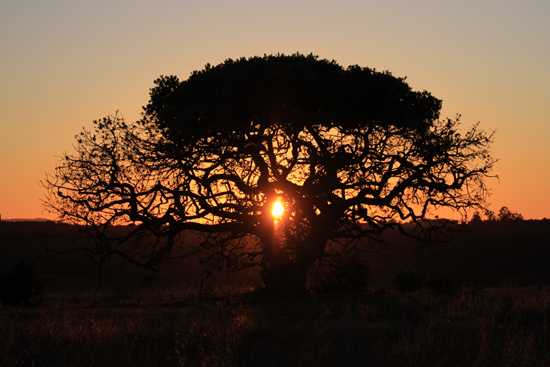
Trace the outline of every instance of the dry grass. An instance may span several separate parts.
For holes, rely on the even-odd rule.
[[[240,297],[231,297],[199,301],[188,300],[175,306],[126,302],[116,305],[89,307],[84,304],[50,304],[37,309],[0,308],[0,321],[2,336],[0,343],[0,366],[233,366],[322,365],[427,366],[546,366],[550,364],[550,334],[548,328],[550,292],[537,289],[507,289],[470,292],[453,297],[435,297],[428,293],[418,293],[406,296],[392,293],[360,296],[342,295],[315,297],[298,300],[253,300]]]

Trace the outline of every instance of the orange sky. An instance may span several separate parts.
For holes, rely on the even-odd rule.
[[[550,217],[550,123],[550,29],[550,1],[418,1],[412,8],[409,1],[239,1],[105,1],[8,1],[0,14],[0,37],[2,53],[0,104],[0,213],[3,218],[45,217],[40,201],[44,193],[38,182],[54,167],[57,157],[72,149],[74,135],[94,119],[118,111],[129,120],[137,118],[154,79],[161,74],[176,74],[182,78],[207,63],[217,63],[225,58],[281,52],[315,53],[325,58],[333,58],[343,65],[356,64],[390,70],[397,76],[406,76],[414,89],[426,89],[444,101],[443,117],[461,113],[466,125],[480,121],[484,128],[497,131],[493,155],[500,160],[495,171],[501,179],[489,182],[494,195],[489,199],[494,210],[506,205],[530,218]]]

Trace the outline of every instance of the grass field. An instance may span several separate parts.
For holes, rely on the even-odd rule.
[[[181,262],[167,263],[160,274],[150,274],[119,261],[110,263],[105,272],[103,287],[96,293],[96,273],[93,263],[79,253],[56,255],[56,250],[65,250],[86,240],[77,228],[51,223],[0,223],[1,276],[20,260],[32,265],[44,287],[44,302],[36,307],[0,306],[0,367],[23,366],[313,366],[550,366],[550,270],[548,266],[550,221],[526,221],[511,224],[488,223],[460,227],[447,242],[425,248],[387,234],[385,243],[371,246],[367,262],[369,268],[368,289],[357,293],[328,293],[295,299],[266,298],[250,293],[259,283],[259,275],[220,273],[213,277],[206,288],[208,295],[196,296],[200,269]],[[428,286],[411,293],[396,292],[395,275],[408,272],[430,279],[454,280],[459,286],[450,292],[433,293]]]
[[[0,308],[2,336],[0,343],[0,366],[322,366],[345,365],[400,366],[547,366],[550,362],[550,290],[546,288],[469,289],[452,297],[431,295],[427,290],[407,295],[391,292],[359,295],[339,294],[316,296],[291,300],[256,298],[248,296],[229,296],[206,299],[187,298],[111,299],[93,305],[86,298],[50,299],[42,306],[35,308]]]

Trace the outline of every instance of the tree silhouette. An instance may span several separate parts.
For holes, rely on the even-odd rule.
[[[503,206],[499,211],[498,216],[498,220],[502,222],[512,222],[519,221],[523,220],[523,216],[521,213],[513,212],[506,206]]]
[[[268,289],[284,292],[304,291],[308,270],[338,243],[348,252],[360,245],[356,240],[368,236],[377,236],[389,226],[405,230],[403,223],[408,221],[423,225],[431,209],[446,207],[461,211],[481,205],[485,195],[484,180],[494,164],[488,150],[492,137],[476,126],[462,132],[458,119],[438,119],[442,102],[426,91],[413,91],[403,78],[356,65],[345,68],[332,61],[296,54],[245,58],[231,60],[193,72],[186,81],[173,76],[162,76],[156,80],[142,118],[131,125],[118,116],[103,118],[77,136],[76,152],[63,158],[55,172],[45,181],[50,195],[46,202],[62,219],[85,224],[99,231],[119,223],[133,223],[108,251],[140,264],[153,267],[176,246],[176,236],[187,229],[206,233],[199,247],[210,254],[210,260],[227,267],[261,266],[263,281]],[[163,239],[134,254],[128,240],[141,231],[148,231]],[[275,222],[269,210],[274,200],[283,200],[286,214]],[[192,243],[177,244],[192,249]]]

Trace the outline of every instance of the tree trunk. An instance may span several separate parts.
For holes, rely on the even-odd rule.
[[[307,234],[303,233],[289,234],[285,229],[285,224],[273,220],[270,214],[266,212],[260,237],[262,244],[263,257],[262,262],[262,277],[267,293],[292,296],[306,293],[308,273],[313,265],[324,253],[329,232],[334,228],[336,216],[327,214],[322,218],[316,218]]]
[[[282,245],[270,241],[264,245],[264,258],[262,264],[262,278],[267,292],[279,295],[293,296],[307,293],[307,281],[309,270],[315,262],[322,254],[322,249],[324,249],[324,243],[320,242],[315,242],[312,238],[293,245],[291,249],[297,249],[297,251],[289,250],[288,243]]]

